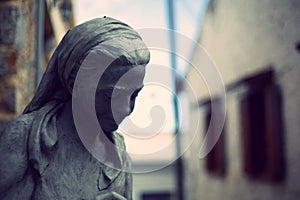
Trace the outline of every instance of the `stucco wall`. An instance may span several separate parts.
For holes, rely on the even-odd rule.
[[[300,36],[300,1],[294,0],[281,1],[277,0],[211,0],[206,13],[201,33],[199,37],[199,44],[205,48],[217,66],[226,86],[243,77],[259,71],[268,66],[272,66],[275,72],[276,81],[281,89],[283,101],[283,113],[286,171],[286,175],[284,181],[276,183],[249,180],[242,171],[241,162],[241,148],[240,113],[238,105],[240,90],[228,91],[226,101],[227,110],[226,125],[226,154],[227,172],[224,178],[209,176],[204,169],[204,161],[196,158],[199,151],[201,142],[204,134],[202,120],[203,108],[192,110],[192,131],[195,131],[196,123],[200,122],[198,129],[198,135],[189,151],[184,156],[185,163],[186,181],[185,189],[186,193],[186,199],[298,199],[300,195],[300,130],[298,126],[300,119],[300,91],[297,87],[300,83],[300,54],[299,50]],[[195,68],[191,67],[187,78],[193,85],[199,99],[207,97],[207,90],[201,77],[197,75]],[[196,48],[192,59],[196,59],[197,53],[201,50]]]
[[[176,182],[174,175],[174,165],[171,165],[159,170],[158,170],[154,172],[151,172],[139,174],[133,174],[133,199],[138,200],[142,200],[142,195],[146,193],[154,193],[167,192],[174,196],[175,192],[175,180]]]

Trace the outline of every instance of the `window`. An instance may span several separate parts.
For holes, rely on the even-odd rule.
[[[142,200],[171,200],[171,194],[168,192],[154,192],[152,193],[143,193],[142,196]]]
[[[211,151],[210,151],[205,160],[206,161],[205,165],[206,169],[210,174],[220,176],[224,176],[225,174],[225,138],[224,133],[225,135],[225,129],[223,128],[222,132],[217,142]],[[220,106],[221,101],[217,98],[213,99],[211,99],[206,105],[205,116],[205,134],[207,134],[206,131],[207,132],[210,122],[212,127],[212,132],[209,134],[217,134],[215,128],[216,123],[218,123],[218,121],[211,121],[212,112],[211,107],[211,105],[212,101],[215,105]],[[213,136],[209,138],[214,138],[214,136]],[[210,142],[209,140],[208,143]]]
[[[274,83],[272,70],[252,77],[245,80],[248,90],[242,95],[240,104],[241,112],[241,129],[242,139],[243,161],[243,170],[250,178],[258,180],[275,181],[281,181],[284,177],[283,134],[281,115],[281,99],[279,87]]]

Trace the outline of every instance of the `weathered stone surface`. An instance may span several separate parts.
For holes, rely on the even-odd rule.
[[[35,1],[31,0],[27,1],[1,1],[0,4],[0,93],[0,119],[6,120],[17,114],[21,113],[25,106],[28,102],[33,93],[35,80],[34,71],[36,36],[36,8]]]
[[[9,45],[11,45],[15,43],[16,36],[17,32],[17,27],[20,17],[21,13],[20,15],[21,10],[20,5],[16,5],[12,3],[8,4],[5,4],[1,6],[0,7],[0,44]]]
[[[23,114],[10,122],[0,137],[0,199],[7,199],[132,199],[131,194],[132,187],[131,174],[125,171],[130,171],[130,160],[125,150],[125,146],[122,136],[115,132],[122,120],[132,112],[136,95],[143,85],[143,79],[145,75],[145,67],[150,58],[150,54],[146,46],[137,32],[127,25],[117,20],[110,18],[98,18],[72,28],[65,36],[55,51],[51,59],[33,99],[26,108]],[[103,127],[99,132],[92,128],[80,135],[90,139],[92,148],[102,157],[97,160],[85,144],[76,129],[73,117],[72,100],[74,82],[81,65],[85,57],[90,58],[87,54],[95,55],[94,60],[87,59],[89,64],[84,65],[84,70],[94,72],[95,67],[105,71],[104,75],[93,80],[97,85],[97,92],[94,96],[96,102],[95,108],[97,115],[94,119]],[[113,117],[111,105],[112,93],[107,94],[107,90],[112,91],[115,87],[122,91],[121,95],[115,98],[119,103],[115,106],[120,113],[117,123]],[[135,71],[130,77],[130,81],[119,85],[118,80],[129,70]],[[89,75],[81,82],[79,87],[91,80]],[[105,65],[106,59],[113,59],[113,64]],[[87,103],[83,103],[79,106],[87,107]],[[89,113],[89,108],[84,111]],[[86,124],[86,120],[80,122]]]

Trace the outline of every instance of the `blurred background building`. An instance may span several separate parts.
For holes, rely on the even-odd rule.
[[[184,155],[185,188],[184,186],[185,199],[195,200],[200,199],[226,199],[230,200],[241,199],[250,200],[255,199],[274,200],[285,199],[292,200],[300,198],[300,131],[299,127],[300,117],[300,92],[299,88],[300,80],[300,2],[296,0],[281,1],[277,0],[210,0],[207,7],[199,35],[198,42],[208,53],[218,68],[225,85],[226,93],[226,121],[222,134],[214,148],[203,160],[196,159],[200,150],[211,114],[211,103],[218,101],[218,96],[209,96],[204,80],[197,72],[206,66],[205,60],[200,66],[190,66],[186,79],[192,84],[198,99],[196,102],[191,102],[191,131],[197,131],[198,135],[190,149]],[[191,60],[195,60],[202,50],[200,47],[195,47]],[[215,126],[218,121],[213,121],[211,126]]]
[[[183,107],[189,115],[181,119],[188,125],[188,129],[180,129],[181,134],[196,133],[193,143],[180,160],[160,170],[154,172],[134,175],[134,199],[139,200],[153,200],[184,199],[188,200],[209,199],[244,200],[261,199],[266,200],[281,199],[292,200],[300,198],[300,130],[298,126],[300,119],[300,93],[298,89],[300,82],[300,1],[296,0],[281,1],[277,0],[217,0],[187,1],[173,0],[177,7],[172,15],[165,14],[166,18],[174,20],[175,26],[167,28],[178,30],[195,40],[200,46],[195,45],[190,50],[190,61],[198,60],[203,47],[215,64],[223,80],[226,91],[226,120],[221,136],[211,152],[203,159],[199,159],[198,155],[212,115],[211,105],[220,103],[220,96],[209,96],[205,81],[199,72],[208,65],[204,61],[198,66],[179,67],[181,75],[186,78],[176,85],[182,88],[177,92],[186,93],[188,97],[196,94],[196,102],[191,97],[189,107]],[[54,49],[67,30],[75,24],[76,12],[72,0],[5,0],[0,3],[0,130],[4,128],[6,121],[21,113],[33,94],[43,71]],[[139,160],[138,165],[159,165],[169,159],[170,155],[161,155],[161,157],[145,161]],[[161,24],[156,14],[149,14],[142,23],[146,24],[146,20]],[[182,82],[190,83],[195,93],[183,86]],[[128,17],[126,22],[136,27],[137,17],[132,22]],[[141,15],[146,15],[146,8],[151,4],[146,2]],[[192,26],[182,25],[187,21],[196,21]],[[75,0],[77,7],[87,5],[81,2]],[[216,126],[219,121],[212,121],[211,125]],[[181,6],[188,10],[184,15]],[[115,0],[115,4],[127,1]],[[123,8],[123,13],[128,14],[128,10]],[[98,17],[107,14],[98,12]],[[126,8],[134,8],[133,3]]]

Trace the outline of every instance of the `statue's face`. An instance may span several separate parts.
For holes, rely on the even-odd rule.
[[[136,66],[129,71],[123,70],[118,71],[118,81],[121,76],[121,80],[117,82],[110,76],[104,76],[100,82],[96,93],[95,104],[97,116],[102,129],[107,132],[111,132],[116,130],[121,122],[133,111],[136,97],[143,86],[143,81],[145,74],[145,66]]]

